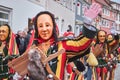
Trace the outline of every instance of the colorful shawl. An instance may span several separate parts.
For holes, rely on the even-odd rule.
[[[10,34],[10,37],[8,49],[8,55],[19,55],[19,51],[16,43],[15,35],[12,31]]]

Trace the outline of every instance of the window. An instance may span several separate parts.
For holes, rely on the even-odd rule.
[[[77,15],[79,15],[80,17],[81,13],[81,3],[79,2],[78,1],[76,7],[77,5]]]
[[[115,18],[115,14],[116,13],[112,12],[112,17]]]
[[[0,25],[5,24],[9,24],[11,27],[11,21],[12,9],[5,7],[0,5]]]
[[[29,1],[36,4],[41,5],[41,3],[44,3],[43,0],[27,0]]]
[[[116,19],[118,22],[118,15],[120,14],[117,14]]]
[[[8,24],[8,14],[3,12],[4,11],[0,11],[0,25],[4,24]]]
[[[57,17],[55,17],[55,21],[58,25],[59,23],[59,18]]]
[[[101,25],[102,25],[107,28],[109,28],[109,23],[111,23],[107,20],[103,19],[101,21]]]
[[[120,24],[118,24],[116,28],[117,31],[120,30]]]
[[[72,10],[73,3],[72,5],[72,0],[67,0],[66,3],[66,7],[71,10]]]
[[[90,7],[88,5],[84,4],[82,6],[82,15],[84,15],[85,7]]]
[[[64,19],[62,19],[61,22],[61,31],[63,34],[64,30],[63,32],[64,26]]]
[[[118,13],[116,17],[116,20],[119,21],[120,21],[120,13]]]
[[[120,29],[120,23],[119,25],[119,31]]]
[[[118,16],[118,21],[120,21],[120,13]]]
[[[102,11],[104,15],[105,13],[105,9],[103,7]]]
[[[72,11],[74,12],[75,10],[75,0],[54,0],[56,1],[60,4]]]
[[[67,3],[65,2],[68,0],[60,0],[62,1],[62,5],[65,6],[66,6]]]
[[[110,15],[110,11],[104,8],[103,9],[103,14],[109,16]]]

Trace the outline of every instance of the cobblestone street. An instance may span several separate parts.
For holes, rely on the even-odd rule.
[[[113,80],[120,80],[120,63],[119,63],[115,72],[115,79]]]

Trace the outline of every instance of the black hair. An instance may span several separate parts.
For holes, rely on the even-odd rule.
[[[98,38],[99,32],[101,31],[105,32],[106,36],[107,34],[107,32],[103,30],[99,30],[97,33],[95,47],[97,43],[98,45],[100,41]],[[108,52],[109,54],[109,45],[106,37],[105,36],[105,40],[103,46],[104,50],[105,49],[105,45],[107,45]]]
[[[56,25],[54,15],[48,11],[41,11],[43,12],[39,12],[35,17],[34,22],[35,34],[35,38],[39,38],[37,26],[37,20],[39,16],[43,14],[47,14],[51,17],[53,24],[53,32],[52,36],[53,36],[55,40],[55,44],[58,40],[56,28]],[[34,43],[37,44],[39,42],[35,43],[37,42]]]

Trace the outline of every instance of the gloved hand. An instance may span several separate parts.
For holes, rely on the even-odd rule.
[[[21,76],[16,72],[13,77],[13,80],[19,80],[23,77]]]
[[[84,12],[84,22],[87,24],[91,24],[93,20],[97,17],[101,10],[102,10],[100,5],[98,3],[94,3],[90,6],[89,10],[86,6]]]

